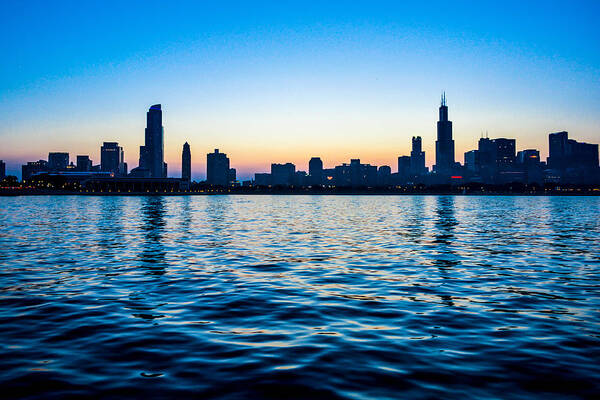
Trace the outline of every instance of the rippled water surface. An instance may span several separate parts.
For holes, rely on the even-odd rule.
[[[43,196],[0,199],[0,397],[81,397],[88,396],[154,398],[195,397],[208,398],[501,398],[596,397],[600,389],[600,197],[292,196],[112,197]]]

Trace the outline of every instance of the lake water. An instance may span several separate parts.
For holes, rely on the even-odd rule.
[[[598,397],[600,377],[600,197],[340,196],[253,196],[125,197],[43,196],[0,199],[0,397],[83,397],[318,398],[374,399],[395,398],[557,398]]]

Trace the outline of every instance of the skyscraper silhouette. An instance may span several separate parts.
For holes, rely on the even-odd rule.
[[[319,185],[323,183],[323,164],[322,160],[318,157],[312,157],[309,162],[309,181],[311,185]]]
[[[145,145],[140,147],[140,167],[148,169],[150,173],[150,177],[159,178],[166,177],[166,165],[164,162],[164,129],[162,125],[162,112],[160,103],[151,106],[147,114],[147,126],[145,130]]]
[[[182,179],[189,182],[191,179],[191,153],[189,144],[187,142],[183,145],[182,156]]]
[[[22,166],[22,180],[26,180],[30,179],[33,174],[41,172],[49,172],[48,162],[44,160],[38,160],[40,161],[28,162]]]
[[[69,153],[63,152],[50,152],[48,156],[48,168],[53,171],[58,171],[66,169],[69,164]]]
[[[442,93],[441,104],[439,108],[439,120],[437,123],[436,159],[435,173],[447,175],[451,174],[455,164],[454,147],[454,141],[452,138],[452,122],[448,120],[448,108],[446,104],[446,100],[445,93]]]
[[[223,186],[228,186],[229,181],[230,165],[230,161],[227,157],[225,153],[220,153],[218,149],[214,149],[214,153],[207,153],[207,183],[212,185]]]
[[[564,170],[568,168],[598,168],[598,145],[581,142],[568,138],[568,132],[563,131],[549,134],[549,149],[548,166],[553,169]]]
[[[514,164],[516,159],[516,139],[498,138],[493,140],[495,145],[496,157],[496,166],[498,170],[507,170],[511,168]]]
[[[416,176],[422,175],[426,173],[425,166],[425,152],[422,151],[422,140],[420,136],[412,137],[412,149],[410,157],[410,171],[411,175]]]
[[[550,168],[560,169],[564,169],[567,163],[568,145],[568,134],[565,130],[561,132],[551,133],[549,135],[549,156],[547,160],[547,163]]]
[[[397,158],[398,164],[398,178],[400,179],[401,183],[405,183],[409,178],[411,174],[411,157],[407,156],[401,156]]]
[[[294,164],[290,163],[283,164],[275,163],[271,163],[271,184],[274,186],[288,186],[293,184],[296,170]]]
[[[88,155],[77,155],[76,158],[76,168],[78,171],[87,172],[91,171],[92,167],[92,162],[89,157]]]
[[[123,148],[119,146],[117,142],[104,142],[101,148],[101,171],[108,172],[112,172],[116,175],[126,175],[126,170],[124,160],[124,155]]]

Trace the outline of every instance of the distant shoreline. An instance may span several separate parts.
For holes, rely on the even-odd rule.
[[[535,197],[544,196],[600,196],[600,190],[597,189],[593,190],[554,190],[550,191],[540,190],[532,192],[526,192],[458,191],[408,191],[404,192],[398,191],[357,190],[339,191],[233,191],[192,192],[190,191],[170,192],[88,192],[58,191],[54,190],[50,191],[4,190],[0,190],[0,197],[45,196],[151,196],[218,196],[228,195],[237,196],[242,195],[265,196],[275,195],[276,196],[313,196],[317,195],[326,196],[439,196],[437,195],[452,196],[531,196]]]

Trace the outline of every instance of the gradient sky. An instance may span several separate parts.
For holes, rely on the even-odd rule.
[[[367,163],[397,167],[396,157],[409,154],[411,135],[422,135],[428,166],[433,164],[440,91],[446,90],[455,139],[457,160],[463,162],[463,152],[475,148],[482,131],[492,137],[516,137],[518,150],[537,147],[546,157],[548,132],[566,130],[576,140],[600,143],[600,1],[549,1],[429,2],[425,6],[394,1],[258,2],[170,2],[164,1],[52,1],[4,2],[0,20],[2,61],[0,65],[0,159],[6,160],[8,173],[19,175],[22,162],[47,158],[48,151],[68,151],[74,162],[76,154],[88,154],[99,164],[101,141],[119,141],[130,169],[138,165],[139,145],[143,144],[146,108],[155,103],[162,103],[166,158],[170,176],[179,176],[182,144],[187,140],[191,144],[194,179],[205,177],[206,153],[217,147],[228,154],[240,178],[255,172],[268,172],[271,162],[293,162],[304,171],[311,156],[320,156],[327,168],[356,157]]]

